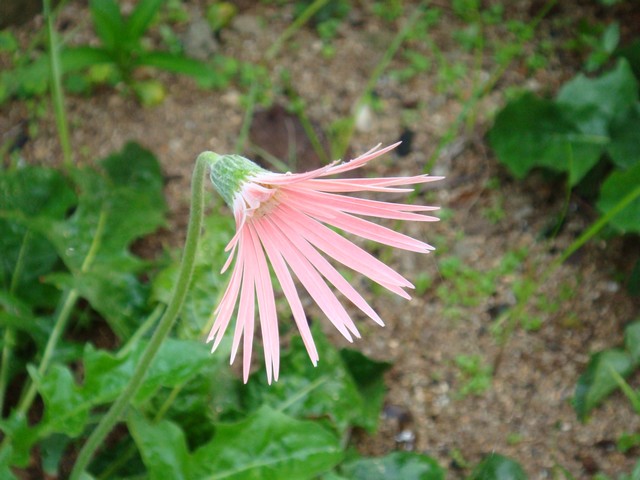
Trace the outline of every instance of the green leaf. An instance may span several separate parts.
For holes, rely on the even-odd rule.
[[[607,130],[608,123],[618,114],[627,110],[638,101],[638,82],[635,78],[627,61],[621,58],[613,70],[599,77],[591,79],[581,73],[563,86],[557,96],[557,100],[561,107],[570,107],[583,113],[584,117],[579,119],[582,131],[599,134]]]
[[[7,437],[11,439],[11,443],[6,447],[0,450],[0,456],[5,455],[0,461],[0,473],[2,473],[2,466],[4,462],[17,467],[24,467],[28,465],[31,459],[31,450],[33,446],[38,440],[39,427],[29,427],[28,420],[25,415],[18,415],[15,411],[7,418],[0,419],[0,429]],[[4,478],[0,474],[0,478]]]
[[[128,424],[152,480],[169,478],[194,480],[205,479],[236,479],[240,480],[293,478],[302,480],[314,477],[318,474],[331,468],[342,459],[342,454],[338,439],[318,424],[310,421],[298,421],[267,407],[263,407],[243,421],[231,424],[219,424],[214,438],[191,454],[188,450],[184,433],[178,424],[165,420],[153,424],[138,414],[129,415]]]
[[[60,61],[62,72],[67,73],[73,72],[97,65],[108,63],[113,63],[114,59],[111,52],[103,48],[84,46],[66,47],[60,51]]]
[[[208,349],[202,342],[172,339],[168,338],[163,343],[148,371],[140,388],[134,398],[134,403],[141,404],[152,396],[160,386],[175,387],[191,378],[207,366],[212,359]],[[116,398],[128,382],[147,344],[147,341],[140,341],[130,350],[116,354],[102,350],[96,350],[90,344],[86,346],[84,357],[85,378],[83,391],[88,396],[94,398],[101,403],[106,403]]]
[[[610,369],[614,370],[623,378],[627,377],[633,370],[633,363],[630,355],[625,351],[618,349],[609,349],[592,355],[585,371],[580,377],[577,383],[574,398],[574,408],[580,420],[585,421],[590,411],[594,408],[612,392],[618,388],[618,384],[612,375]]]
[[[385,395],[387,390],[384,380],[384,374],[392,365],[387,362],[381,362],[370,359],[360,352],[355,350],[347,349],[342,349],[340,352],[342,359],[351,375],[355,381],[359,392],[364,401],[361,416],[353,421],[364,428],[370,433],[376,433]]]
[[[257,479],[309,479],[332,468],[341,460],[343,455],[339,440],[334,434],[315,422],[296,420],[267,406],[263,406],[244,420],[233,424],[220,424],[212,441],[194,452],[189,479],[229,479],[246,480]]]
[[[341,433],[362,417],[364,410],[364,400],[360,395],[355,382],[346,368],[340,354],[321,332],[320,328],[313,328],[313,334],[320,358],[318,366],[314,367],[309,358],[301,338],[297,336],[292,339],[290,350],[281,356],[281,377],[279,381],[269,386],[262,370],[253,374],[247,386],[246,403],[249,409],[256,409],[263,405],[267,405],[278,410],[299,418],[329,417]]]
[[[28,304],[35,306],[52,306],[56,300],[57,294],[54,289],[42,283],[41,277],[55,269],[58,256],[52,244],[29,224],[31,218],[45,218],[52,222],[62,220],[71,206],[75,204],[76,197],[69,183],[62,174],[52,169],[28,166],[24,168],[0,172],[0,247],[0,287],[9,292],[13,281],[12,295],[22,299]],[[19,259],[20,263],[18,277],[14,278]],[[15,313],[14,305],[5,305]]]
[[[518,99],[509,103],[497,116],[494,125],[487,136],[501,163],[505,164],[517,178],[524,178],[533,168],[543,167],[560,172],[569,172],[571,185],[575,185],[598,160],[609,138],[581,132],[570,113],[556,102],[537,98],[533,94],[527,93]]]
[[[625,329],[624,339],[625,347],[627,351],[630,355],[635,366],[640,365],[640,321],[635,321],[627,326]]]
[[[127,30],[130,41],[137,43],[141,37],[149,27],[159,9],[165,0],[140,0],[127,20]]]
[[[499,454],[491,454],[487,456],[478,464],[469,478],[469,480],[526,480],[527,476],[519,463],[512,460]]]
[[[123,38],[126,34],[126,27],[118,5],[115,0],[90,0],[89,5],[94,25],[96,32],[106,47],[111,50],[117,49],[118,45],[122,43]]]
[[[119,337],[126,339],[136,326],[136,320],[146,314],[145,291],[136,276],[145,263],[130,253],[130,246],[133,241],[154,231],[164,223],[165,205],[162,189],[163,181],[158,162],[150,152],[131,142],[120,151],[99,162],[105,174],[87,168],[72,171],[80,192],[78,204],[72,216],[62,221],[53,221],[47,218],[36,218],[30,224],[55,245],[59,255],[75,277],[72,281],[59,275],[51,278],[58,283],[79,288],[96,310],[102,314]],[[93,261],[87,266],[85,260],[95,242]]]
[[[159,68],[173,73],[184,74],[193,77],[201,87],[208,87],[212,81],[212,77],[215,77],[216,73],[209,65],[198,60],[190,58],[180,54],[175,54],[167,52],[155,51],[142,53],[136,58],[136,65],[140,66],[144,65]]]
[[[28,368],[31,376],[36,384],[45,404],[44,416],[40,425],[43,430],[48,433],[62,433],[72,437],[77,437],[82,433],[87,422],[91,404],[75,382],[72,374],[68,368],[58,364],[54,364],[49,368],[45,377],[41,379],[34,368]]]
[[[640,194],[640,163],[625,171],[617,170],[611,173],[601,188],[599,198],[597,202],[597,208],[604,214],[616,207],[623,199],[629,195],[635,195],[635,199],[610,219],[610,225],[616,229],[624,233],[640,232]]]
[[[13,453],[11,445],[8,446],[0,450],[0,478],[8,480],[17,480],[17,477],[13,473],[10,468],[12,466],[11,459],[12,453]]]
[[[614,120],[610,128],[611,143],[607,146],[607,151],[615,165],[624,169],[628,169],[640,163],[640,143],[638,139],[640,130],[640,103],[637,103],[624,114],[618,115]]]
[[[190,458],[184,434],[176,424],[166,420],[154,423],[149,422],[139,413],[133,410],[128,415],[127,426],[136,443],[148,472],[150,480],[161,480],[169,478],[177,480],[189,480],[188,467]]]
[[[445,476],[445,470],[440,467],[435,459],[425,455],[411,452],[394,452],[386,456],[379,458],[361,458],[345,464],[341,467],[341,474],[346,478],[350,480],[383,480],[392,479],[415,480],[444,480]]]

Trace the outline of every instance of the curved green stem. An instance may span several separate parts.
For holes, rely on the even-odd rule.
[[[196,252],[203,218],[204,200],[204,175],[206,167],[217,159],[218,155],[211,152],[204,152],[198,156],[192,179],[191,211],[179,274],[170,302],[150,341],[142,355],[130,380],[126,387],[94,430],[81,450],[70,476],[70,480],[79,480],[89,463],[94,453],[118,421],[131,400],[138,390],[150,365],[164,340],[172,328],[185,300],[191,281],[195,265]]]

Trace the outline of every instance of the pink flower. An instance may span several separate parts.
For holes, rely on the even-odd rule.
[[[265,170],[245,158],[235,155],[221,156],[211,167],[212,182],[233,210],[237,231],[225,250],[231,250],[223,271],[236,259],[226,292],[214,313],[215,321],[207,340],[213,342],[212,353],[218,346],[237,306],[237,310],[231,357],[232,364],[243,337],[243,375],[246,383],[249,373],[257,303],[268,381],[277,380],[279,371],[279,334],[274,292],[269,269],[270,265],[290,306],[295,321],[312,362],[315,366],[319,358],[293,278],[293,273],[334,326],[349,340],[360,335],[349,315],[329,286],[327,281],[379,325],[383,325],[381,318],[347,280],[327,261],[328,257],[362,274],[401,297],[411,299],[404,289],[414,287],[411,283],[391,268],[336,232],[331,227],[396,248],[422,253],[435,249],[423,242],[364,219],[359,216],[416,221],[437,221],[438,218],[417,213],[439,209],[434,207],[384,202],[343,195],[352,192],[408,192],[412,189],[396,187],[424,183],[440,179],[426,175],[382,178],[324,178],[359,168],[375,158],[395,148],[397,143],[382,149],[378,146],[357,158],[345,163],[335,162],[313,171],[299,174],[277,174]]]

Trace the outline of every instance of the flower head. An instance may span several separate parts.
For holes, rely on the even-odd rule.
[[[269,264],[275,275],[287,301],[311,360],[315,366],[319,358],[293,277],[292,272],[334,326],[349,340],[360,336],[354,323],[330,287],[329,283],[376,323],[383,325],[381,318],[355,289],[326,258],[328,257],[360,273],[399,296],[410,299],[404,288],[414,288],[411,283],[391,268],[329,227],[397,248],[422,253],[430,252],[434,248],[423,242],[362,218],[369,217],[416,221],[435,221],[439,219],[420,213],[439,209],[434,207],[385,202],[344,195],[355,192],[409,192],[411,188],[397,188],[441,179],[427,175],[381,178],[325,178],[362,167],[371,160],[395,148],[398,144],[379,149],[380,145],[347,163],[334,162],[311,172],[296,174],[278,174],[267,171],[245,158],[235,155],[220,156],[211,167],[211,181],[233,211],[237,231],[225,249],[230,252],[222,272],[236,259],[226,292],[214,313],[216,319],[206,342],[213,342],[212,351],[217,348],[233,315],[237,310],[231,357],[232,363],[243,339],[243,381],[248,379],[255,323],[256,305],[263,342],[268,381],[277,380],[279,371],[279,342],[278,321]]]

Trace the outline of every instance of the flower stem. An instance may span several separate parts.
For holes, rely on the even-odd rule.
[[[44,14],[47,24],[47,30],[49,49],[49,56],[51,88],[52,99],[54,106],[55,116],[58,132],[63,154],[63,164],[67,171],[73,166],[73,157],[68,125],[64,103],[64,96],[62,91],[61,78],[62,74],[61,70],[60,61],[59,47],[53,23],[53,15],[51,11],[51,0],[43,0],[43,6]]]
[[[192,179],[192,187],[191,210],[181,265],[178,278],[173,293],[166,310],[145,350],[142,355],[128,384],[89,437],[79,454],[70,476],[70,480],[79,480],[88,465],[96,450],[118,421],[131,400],[138,390],[150,365],[179,314],[187,294],[191,281],[195,265],[196,252],[203,218],[204,200],[204,178],[205,168],[219,156],[211,152],[204,152],[198,156]]]

